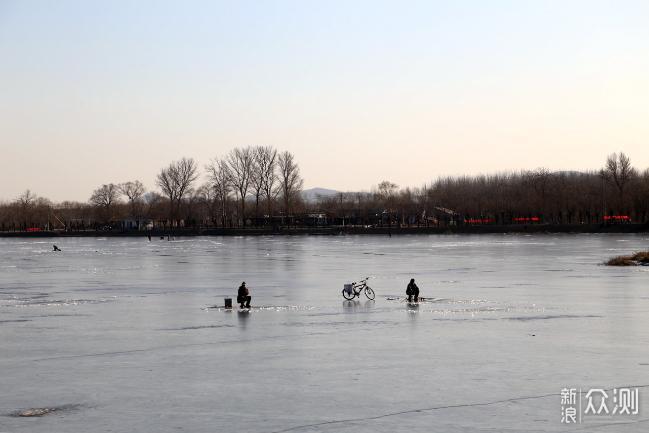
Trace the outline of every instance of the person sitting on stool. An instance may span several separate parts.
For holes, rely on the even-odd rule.
[[[418,302],[419,294],[419,289],[417,285],[415,284],[415,280],[411,279],[409,284],[408,285],[406,291],[407,296],[408,294],[408,302],[413,302],[413,296],[414,298],[414,302],[417,303]]]
[[[242,282],[242,283],[238,290],[237,301],[240,305],[240,308],[250,308],[251,296],[249,295],[249,291],[247,287],[245,282]]]

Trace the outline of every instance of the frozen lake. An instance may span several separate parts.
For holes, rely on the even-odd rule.
[[[270,237],[225,238],[207,237],[166,240],[139,238],[0,239],[0,432],[397,432],[534,432],[577,431],[646,432],[649,425],[649,268],[611,268],[598,265],[607,257],[649,248],[649,235],[550,235]],[[639,387],[639,415],[592,416],[579,425],[561,424],[561,388],[614,389],[627,386]],[[223,304],[224,297],[234,297],[242,279],[250,286],[254,308],[249,313],[206,307]],[[344,301],[341,295],[342,284],[366,276],[376,292],[376,300]],[[416,278],[422,296],[435,298],[416,307],[386,297],[403,296],[409,278]],[[41,417],[16,417],[16,412],[31,408],[55,408],[59,410]],[[51,252],[53,241],[63,252]]]

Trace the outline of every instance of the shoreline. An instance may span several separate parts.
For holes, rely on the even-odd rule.
[[[164,237],[168,236],[181,237],[210,236],[276,236],[321,235],[329,236],[346,235],[402,235],[489,234],[508,233],[519,234],[586,233],[594,234],[601,233],[649,233],[649,224],[619,224],[615,225],[591,224],[563,224],[559,225],[541,224],[530,224],[528,225],[499,225],[432,227],[374,227],[340,226],[318,227],[244,228],[215,228],[196,229],[192,228],[167,230],[156,229],[151,231],[106,231],[96,230],[76,231],[0,232],[0,238],[45,238],[68,237],[148,237]]]

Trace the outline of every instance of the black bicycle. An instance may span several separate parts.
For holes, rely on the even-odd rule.
[[[371,300],[375,300],[375,294],[372,288],[367,285],[367,280],[370,278],[368,277],[358,282],[354,282],[350,284],[346,284],[342,292],[344,298],[348,300],[352,300],[356,297],[360,297],[361,292],[364,292],[367,298]]]

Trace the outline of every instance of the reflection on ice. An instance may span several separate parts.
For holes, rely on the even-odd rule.
[[[45,296],[38,296],[27,298],[12,298],[2,299],[3,304],[0,304],[0,307],[29,307],[33,306],[48,307],[54,306],[56,307],[73,306],[87,304],[98,304],[115,301],[117,297],[92,299],[47,299],[47,295]]]
[[[240,309],[236,304],[233,308],[228,308],[216,306],[208,306],[203,309],[207,311],[228,312],[236,311],[255,312],[275,312],[298,311],[310,311],[315,309],[315,307],[311,306],[285,305],[287,306],[252,306],[249,308]]]

